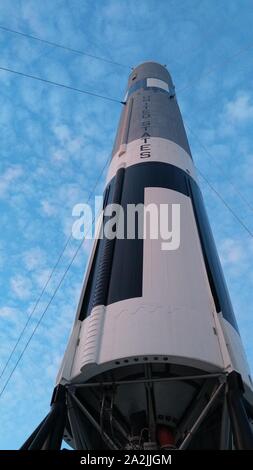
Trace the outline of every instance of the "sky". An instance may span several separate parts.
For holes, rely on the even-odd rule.
[[[131,68],[146,60],[153,60],[167,65],[176,87],[177,97],[183,116],[194,160],[198,168],[224,200],[225,204],[200,176],[200,183],[245,348],[252,371],[253,367],[252,316],[253,294],[253,239],[237,218],[253,233],[253,188],[253,88],[252,84],[253,68],[253,0],[124,0],[11,0],[0,0],[0,25],[74,48],[122,64],[117,65],[54,47],[0,30],[0,66],[122,100]],[[0,216],[1,220],[0,257],[0,374],[71,231],[73,205],[86,201],[99,176],[96,195],[102,194],[106,171],[100,175],[111,152],[122,105],[5,72],[0,70]],[[75,259],[54,299],[20,360],[19,356],[78,245],[78,241],[71,239],[19,345],[0,380],[0,449],[18,449],[48,411],[55,379],[73,322],[91,242],[85,242]],[[17,360],[18,365],[2,394],[2,390]],[[234,210],[234,216],[226,205]]]

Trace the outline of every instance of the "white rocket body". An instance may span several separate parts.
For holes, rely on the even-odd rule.
[[[193,162],[170,75],[165,67],[153,62],[147,62],[136,68],[130,75],[126,99],[108,173],[105,194],[105,204],[112,202],[120,203],[124,208],[128,204],[180,204],[180,246],[174,250],[161,250],[163,238],[138,240],[95,240],[88,265],[75,323],[57,380],[61,384],[79,384],[103,380],[125,380],[131,377],[139,377],[143,368],[150,364],[153,378],[201,373],[228,373],[236,369],[241,375],[244,383],[246,399],[252,403],[252,385],[249,370],[216,250],[206,215]],[[157,422],[176,427],[183,413],[195,395],[196,389],[191,382],[175,381],[168,383],[155,383],[154,396]],[[136,383],[119,389],[115,398],[115,404],[122,414],[127,417],[144,409],[146,397],[141,384]],[[88,405],[95,408],[90,391],[87,396]]]

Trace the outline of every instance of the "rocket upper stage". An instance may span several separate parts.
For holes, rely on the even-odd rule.
[[[129,143],[137,139],[142,137],[145,132],[149,134],[153,137],[158,137],[167,139],[181,146],[190,156],[191,154],[180,111],[176,100],[173,99],[175,95],[175,90],[169,73],[165,67],[153,62],[147,62],[134,69],[129,78],[127,92],[125,98],[127,107],[123,110],[113,150],[113,156],[119,149],[120,145]],[[147,96],[150,91],[152,94],[152,100],[143,101],[143,97]]]

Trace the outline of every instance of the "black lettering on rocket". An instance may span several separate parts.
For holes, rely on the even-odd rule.
[[[141,116],[141,127],[144,128],[144,132],[141,138],[140,151],[140,158],[144,159],[152,157],[151,156],[151,144],[149,140],[150,138],[149,129],[151,125],[150,101],[150,95],[147,95],[143,96],[143,106]]]

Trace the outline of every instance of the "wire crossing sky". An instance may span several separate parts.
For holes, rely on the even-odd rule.
[[[53,47],[62,49],[68,52],[85,56],[110,64],[115,65],[122,67],[130,68],[130,66],[116,62],[112,60],[101,57],[76,49],[60,44],[41,38],[19,31],[11,29],[0,24],[0,28],[3,32],[7,32],[12,33],[27,39],[35,40]]]
[[[78,92],[79,93],[85,94],[98,98],[114,102],[121,104],[125,104],[123,102],[114,98],[98,94],[94,92],[88,91],[82,89],[76,88],[72,86],[64,84],[50,80],[44,79],[46,78],[39,77],[22,72],[8,68],[0,66],[0,70],[18,75],[22,77],[35,80],[40,81],[49,85],[53,85],[59,87]]]
[[[181,0],[177,1],[123,0],[50,2],[45,0],[42,6],[34,0],[4,2],[0,4],[1,26],[16,32],[0,31],[1,67],[75,88],[67,89],[2,71],[0,75],[0,124],[1,128],[0,195],[2,229],[0,244],[1,288],[0,323],[0,371],[4,367],[31,312],[69,235],[73,221],[72,210],[74,205],[86,201],[111,152],[121,107],[106,100],[96,99],[93,95],[123,99],[128,76],[128,64],[136,65],[146,60],[155,60],[167,66],[172,75],[183,117],[198,136],[199,142],[188,132],[193,157],[199,170],[249,230],[253,231],[252,211],[249,207],[253,205],[252,141],[253,109],[251,46],[253,13],[250,0]],[[18,448],[30,432],[47,412],[56,374],[72,326],[90,246],[88,239],[79,251],[69,271],[6,388],[0,403],[1,422],[4,433],[0,440],[0,448]],[[253,365],[252,330],[249,307],[252,303],[252,266],[253,245],[249,236],[204,180],[202,187],[209,216],[249,361]],[[30,322],[1,377],[1,391],[78,247],[78,241],[73,241],[66,249]],[[101,195],[104,181],[101,177],[96,188],[97,195]],[[83,90],[85,94],[77,93],[76,89]],[[248,208],[240,195],[249,203]]]
[[[31,311],[28,315],[27,319],[11,351],[9,356],[6,361],[0,373],[0,380],[3,375],[9,364],[19,344],[29,325],[29,324],[35,313],[37,308],[38,307],[43,296],[46,291],[51,280],[58,267],[67,248],[72,240],[72,232],[71,232],[57,258],[55,263],[49,273],[45,283],[35,302],[35,303]],[[82,245],[82,244],[78,245],[69,264],[63,273],[61,278],[54,292],[53,292],[49,301],[37,322],[27,342],[21,352],[13,368],[10,372],[0,392],[0,399],[12,376],[19,364],[36,331],[59,289],[61,285],[73,263]],[[104,166],[100,172],[92,190],[91,191],[87,200],[86,204],[90,203],[91,198],[95,196],[95,191],[110,160],[110,155]],[[84,237],[83,244],[85,241]]]

